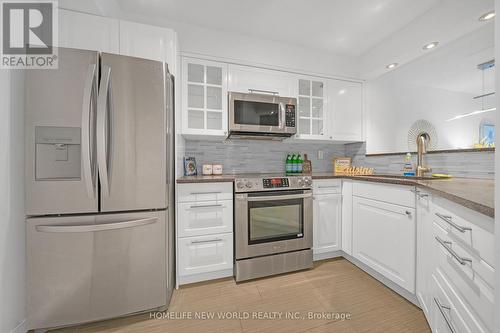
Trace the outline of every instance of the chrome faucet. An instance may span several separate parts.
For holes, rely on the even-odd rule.
[[[431,167],[425,166],[423,164],[423,155],[426,154],[427,145],[428,141],[429,138],[427,134],[420,134],[417,139],[417,161],[416,176],[419,177],[424,177],[426,172],[427,173],[432,171]]]

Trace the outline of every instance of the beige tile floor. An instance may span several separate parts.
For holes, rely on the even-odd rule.
[[[361,333],[365,332],[398,333],[422,333],[431,332],[421,310],[398,295],[344,259],[316,262],[314,269],[237,284],[231,279],[227,279],[185,286],[174,292],[168,313],[176,316],[202,314],[216,316],[214,319],[151,319],[149,314],[145,314],[51,331],[55,333],[72,332],[103,332],[110,333],[149,332],[153,333],[166,332],[198,332],[202,333],[217,332],[308,332]],[[332,314],[350,314],[350,319],[342,320],[324,317],[309,319],[308,315],[322,316]],[[284,317],[286,313],[293,313],[299,319],[270,319],[272,315],[278,316],[280,313]],[[234,313],[242,318],[220,319],[216,317],[228,313]],[[268,317],[264,319],[251,319],[254,316]]]

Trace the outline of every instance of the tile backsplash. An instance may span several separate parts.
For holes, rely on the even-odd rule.
[[[186,140],[185,145],[185,156],[194,157],[196,158],[198,169],[198,173],[201,174],[201,166],[205,163],[222,163],[224,168],[224,173],[280,173],[285,171],[285,159],[287,154],[299,152],[302,154],[308,154],[308,159],[312,161],[313,171],[332,171],[332,158],[345,156],[345,146],[341,144],[321,144],[269,141],[247,140],[230,140],[223,142],[217,142]],[[323,159],[318,159],[318,151],[323,151]]]
[[[487,151],[483,152],[460,152],[436,153],[426,154],[424,158],[424,163],[432,168],[432,173],[439,173],[450,174],[456,177],[481,178],[494,178],[494,151]],[[366,166],[375,168],[375,173],[396,174],[401,174],[404,163],[404,155],[369,156],[365,156],[366,148],[364,143],[345,144],[346,156],[352,157],[354,165]],[[416,155],[412,155],[414,165],[416,165]]]
[[[312,161],[313,171],[318,172],[332,172],[332,158],[337,157],[348,156],[353,158],[353,164],[359,166],[374,167],[376,173],[401,174],[404,162],[404,155],[374,156],[365,156],[366,148],[364,143],[346,144],[327,144],[246,140],[230,140],[223,142],[216,142],[193,140],[185,140],[185,156],[195,157],[197,162],[199,175],[201,172],[201,166],[205,163],[222,163],[226,174],[235,173],[279,173],[284,171],[286,154],[298,152],[308,154],[308,158]],[[432,167],[434,173],[448,173],[458,177],[485,178],[494,178],[494,152],[461,152],[426,154],[425,163]],[[323,159],[318,159],[318,151],[323,152]],[[182,155],[178,163],[182,165]],[[412,161],[416,162],[415,154]]]

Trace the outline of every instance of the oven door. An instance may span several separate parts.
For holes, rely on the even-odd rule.
[[[241,259],[312,248],[312,192],[308,190],[293,190],[289,191],[276,191],[236,194],[235,213],[235,227],[236,259]]]
[[[272,133],[276,134],[285,133],[285,104],[279,96],[273,95],[250,93],[250,94],[231,92],[229,95],[229,123],[230,131],[237,132]]]

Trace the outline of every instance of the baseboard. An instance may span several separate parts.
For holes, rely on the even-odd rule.
[[[347,260],[355,265],[373,277],[386,286],[394,291],[419,308],[421,308],[420,304],[416,295],[410,292],[398,285],[370,267],[363,263],[357,259],[343,252],[343,257]]]
[[[178,276],[179,286],[182,285],[188,284],[217,279],[229,277],[233,277],[234,275],[234,271],[232,267],[231,269],[213,272],[198,274],[186,276]]]
[[[313,261],[317,261],[329,259],[338,257],[342,257],[344,253],[340,250],[335,251],[322,253],[318,253],[314,254],[313,252]]]
[[[27,331],[26,319],[23,319],[21,323],[12,330],[11,329],[10,333],[26,333]]]

